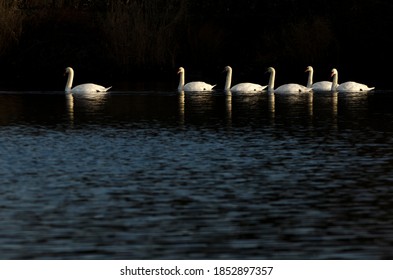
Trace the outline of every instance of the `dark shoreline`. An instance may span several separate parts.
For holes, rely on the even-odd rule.
[[[1,31],[0,49],[1,77],[0,86],[8,88],[15,84],[28,84],[33,88],[57,88],[64,83],[63,71],[68,65],[75,68],[78,81],[99,81],[103,84],[124,82],[151,82],[177,84],[176,68],[183,66],[188,70],[186,79],[202,79],[214,82],[223,82],[224,78],[221,72],[226,65],[234,67],[234,79],[240,81],[267,81],[268,77],[263,73],[268,66],[275,66],[278,72],[277,82],[306,82],[304,70],[307,65],[313,65],[315,69],[315,80],[327,80],[333,66],[340,70],[340,80],[355,80],[380,88],[389,88],[390,75],[376,69],[384,69],[393,62],[393,56],[390,51],[393,45],[393,38],[388,32],[393,26],[390,14],[393,10],[393,4],[389,1],[363,1],[355,3],[319,0],[313,2],[282,0],[274,3],[254,0],[246,1],[191,1],[169,0],[143,1],[113,1],[109,0],[93,1],[72,0],[68,1],[11,1],[0,0]],[[379,73],[371,73],[371,68]]]

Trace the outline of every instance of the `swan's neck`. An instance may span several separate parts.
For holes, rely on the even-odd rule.
[[[273,69],[271,69],[270,77],[269,79],[268,90],[269,92],[273,92],[274,91],[275,75],[275,70]]]
[[[185,74],[183,70],[181,73],[180,71],[180,78],[178,88],[179,91],[182,91],[184,87],[185,81]]]
[[[333,78],[331,91],[336,91],[338,84],[338,73],[336,72],[334,76],[333,74]]]
[[[65,90],[66,92],[70,92],[71,91],[74,75],[74,71],[71,69],[69,69],[67,82],[66,85]]]
[[[309,72],[307,84],[307,88],[312,88],[313,82],[313,70],[310,70]]]
[[[227,90],[230,90],[232,78],[232,69],[228,69],[227,72],[226,80],[225,84],[225,88],[223,89]]]

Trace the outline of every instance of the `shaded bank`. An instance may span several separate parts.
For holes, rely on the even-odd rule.
[[[189,69],[187,76],[190,80],[204,77],[220,84],[225,80],[221,72],[225,65],[231,64],[236,72],[236,79],[258,80],[267,79],[263,73],[267,66],[274,65],[279,72],[278,83],[292,81],[300,82],[305,79],[304,68],[311,63],[317,70],[315,79],[328,79],[331,67],[341,68],[341,79],[360,80],[380,88],[388,87],[389,75],[381,72],[378,77],[367,73],[368,68],[384,67],[393,62],[391,51],[393,39],[385,33],[393,27],[390,14],[393,10],[393,4],[387,0],[346,2],[318,0],[314,1],[294,1],[290,0],[272,1],[245,0],[241,1],[200,1],[162,0],[144,1],[140,0],[114,1],[53,0],[9,1],[0,0],[0,60],[4,79],[0,83],[5,87],[28,82],[32,88],[62,88],[64,81],[63,72],[65,67],[72,65],[77,71],[76,79],[94,81],[99,80],[106,84],[124,81],[161,81],[176,86],[177,77],[174,70],[181,65]]]
[[[0,1],[0,56],[6,55],[10,48],[16,45],[21,35],[22,27],[22,14],[18,6],[16,1],[6,1],[2,0],[4,1]]]

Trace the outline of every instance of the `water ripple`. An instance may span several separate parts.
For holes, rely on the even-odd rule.
[[[348,96],[331,94],[272,97],[266,94],[228,96],[224,94],[180,96],[176,93],[117,93],[98,100],[77,96],[71,100],[60,94],[0,94],[0,225],[2,229],[0,240],[1,259],[171,259],[241,258],[272,259],[380,259],[392,257],[393,194],[390,187],[393,183],[393,110],[383,104],[392,100],[389,94],[381,93]]]

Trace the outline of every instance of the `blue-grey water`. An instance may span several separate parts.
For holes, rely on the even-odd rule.
[[[0,259],[389,259],[393,258],[393,92],[379,92],[352,94],[330,94],[273,95],[266,93],[250,94],[154,92],[114,92],[104,95],[65,95],[60,92],[0,92]]]

